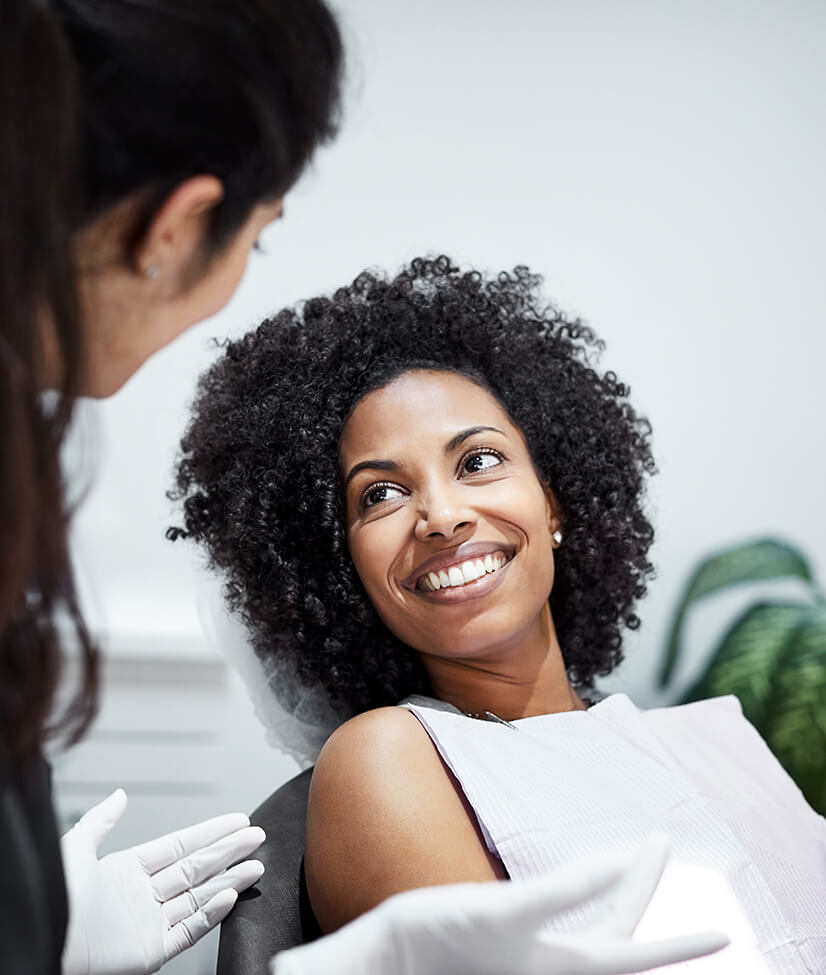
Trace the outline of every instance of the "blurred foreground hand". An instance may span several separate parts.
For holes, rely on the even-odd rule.
[[[250,826],[247,815],[229,813],[133,847],[98,858],[98,847],[126,810],[127,796],[121,789],[87,812],[61,840],[69,903],[69,926],[63,956],[63,975],[150,975],[221,922],[233,907],[239,893],[256,881],[264,871],[260,861],[248,860],[229,867],[251,854],[264,840],[264,831]]]
[[[620,975],[649,969],[713,953],[729,944],[726,936],[718,932],[706,932],[648,943],[635,943],[630,939],[658,884],[668,856],[667,838],[653,835],[629,863],[583,862],[532,880],[423,888],[396,895],[335,933],[316,942],[280,953],[271,961],[271,975],[439,975]],[[603,895],[604,907],[599,920],[581,932],[558,934],[542,929],[547,919],[598,895]]]

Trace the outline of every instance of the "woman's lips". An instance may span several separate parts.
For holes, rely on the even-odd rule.
[[[513,560],[503,562],[497,569],[462,585],[450,586],[433,591],[417,588],[413,589],[414,593],[426,601],[441,604],[453,604],[486,596],[500,585],[504,580]]]
[[[497,551],[482,557],[472,558],[436,571],[431,571],[419,577],[416,584],[416,590],[437,591],[441,589],[461,587],[483,577],[487,574],[491,574],[502,568],[509,561],[503,552]]]
[[[513,557],[515,551],[514,547],[501,542],[480,540],[464,542],[459,545],[444,550],[419,564],[413,572],[400,583],[407,590],[420,589],[421,581],[431,573],[437,574],[441,571],[449,572],[450,568],[461,566],[465,563],[484,559],[488,556],[497,556],[508,561]]]
[[[493,588],[493,580],[498,585],[498,578],[514,556],[514,549],[501,543],[480,541],[465,543],[431,558],[422,563],[402,584],[406,589],[424,597],[437,597],[438,602],[450,602],[482,594]]]

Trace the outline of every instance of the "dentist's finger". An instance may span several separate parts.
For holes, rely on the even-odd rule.
[[[204,883],[182,893],[163,904],[162,909],[170,928],[193,914],[221,891],[232,888],[239,894],[256,882],[264,874],[264,864],[257,860],[247,860],[211,878]]]
[[[648,971],[662,966],[698,958],[718,951],[730,944],[728,937],[721,932],[708,931],[647,943],[636,943],[624,940],[605,944],[599,953],[605,956],[589,959],[588,972],[592,975],[615,975]]]
[[[230,813],[207,820],[162,836],[134,847],[132,851],[138,858],[148,874],[153,874],[200,849],[207,847],[224,838],[249,826],[249,817],[241,813]]]
[[[176,924],[167,932],[165,943],[167,961],[193,945],[223,920],[235,905],[239,894],[233,889],[229,889],[219,893],[204,906],[188,918]]]
[[[556,913],[578,905],[614,886],[621,880],[629,866],[629,858],[607,857],[599,861],[591,860],[562,867],[542,877],[528,880],[495,885],[495,911],[491,911],[492,922],[512,930],[515,924],[521,930],[533,931]]]
[[[635,929],[653,897],[663,873],[669,855],[670,843],[666,834],[655,833],[648,838],[636,854],[629,868],[607,898],[599,919],[593,929],[595,935],[602,937],[613,934],[631,935]]]
[[[124,789],[117,789],[106,798],[86,812],[74,826],[75,836],[82,834],[96,851],[104,839],[123,815],[127,806],[127,797]]]
[[[160,871],[150,878],[153,891],[159,902],[167,901],[189,889],[196,887],[233,864],[250,856],[261,844],[265,838],[264,832],[259,826],[248,827],[221,839],[204,849],[200,849]]]

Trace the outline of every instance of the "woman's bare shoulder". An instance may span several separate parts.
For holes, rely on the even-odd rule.
[[[403,707],[383,707],[361,713],[345,722],[332,734],[321,751],[316,768],[322,768],[333,759],[337,761],[346,760],[354,754],[363,757],[363,751],[366,747],[380,755],[392,755],[401,750],[405,752],[423,750],[429,745],[429,736],[411,711]]]
[[[390,707],[363,713],[341,726],[325,744],[313,774],[308,809],[305,869],[312,905],[323,931],[333,930],[403,889],[456,881],[494,879],[501,875],[482,841],[475,818],[460,789],[415,715],[406,709]]]

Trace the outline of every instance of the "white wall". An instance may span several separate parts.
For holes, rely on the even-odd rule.
[[[152,645],[156,652],[201,652],[189,549],[162,537],[175,516],[164,497],[196,377],[214,357],[209,338],[242,334],[268,311],[348,281],[367,265],[395,266],[416,254],[441,251],[489,270],[525,262],[546,275],[548,293],[588,319],[609,344],[604,362],[632,384],[634,402],[652,418],[660,472],[651,499],[659,534],[654,556],[660,574],[641,610],[644,624],[615,683],[651,701],[650,672],[676,592],[694,560],[716,546],[751,535],[777,533],[801,545],[826,576],[824,389],[826,281],[826,6],[816,0],[509,0],[341,0],[350,58],[350,85],[342,134],[286,202],[286,218],[263,237],[268,256],[253,257],[242,289],[222,314],[194,329],[148,365],[113,400],[89,407],[72,446],[73,462],[93,459],[94,484],[75,521],[75,547],[92,616],[119,642]],[[262,782],[261,796],[278,783]]]

